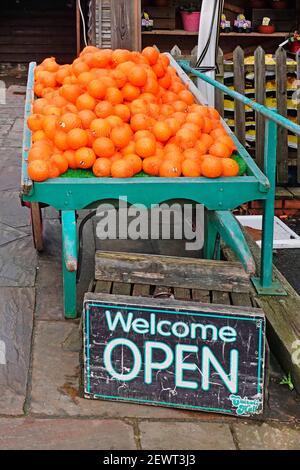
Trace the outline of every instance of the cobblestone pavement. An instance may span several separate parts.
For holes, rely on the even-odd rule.
[[[20,206],[19,196],[24,88],[11,85],[7,94],[7,104],[0,108],[0,275],[0,342],[6,349],[6,363],[0,363],[0,449],[222,449],[300,449],[299,402],[295,394],[279,386],[281,371],[276,369],[272,376],[266,416],[264,420],[248,422],[220,415],[190,412],[164,408],[85,400],[79,397],[79,354],[71,348],[67,340],[78,329],[78,321],[64,321],[62,311],[62,282],[60,262],[60,226],[57,212],[49,208],[44,209],[46,248],[45,253],[37,257],[32,245],[29,214],[28,209]],[[85,230],[83,278],[80,283],[79,304],[93,271],[94,242],[91,223]],[[147,247],[157,252],[158,246]]]

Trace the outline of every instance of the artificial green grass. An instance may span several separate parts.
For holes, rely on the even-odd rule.
[[[75,169],[68,169],[64,174],[60,175],[60,178],[93,178],[95,177],[92,171],[91,170]],[[134,176],[134,177],[139,178],[147,178],[152,176],[146,174],[142,171]]]

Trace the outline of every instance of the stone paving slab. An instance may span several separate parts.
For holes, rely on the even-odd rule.
[[[243,450],[300,450],[300,428],[293,428],[290,426],[283,426],[277,427],[264,423],[262,425],[258,425],[250,423],[242,423],[233,425],[234,432],[240,449]]]
[[[22,288],[0,287],[0,339],[2,346],[2,353],[0,363],[0,415],[18,415],[23,414],[23,407],[25,399],[27,382],[27,376],[29,367],[32,331],[33,325],[34,297],[34,289],[30,288]],[[5,355],[3,349],[3,343],[4,345]]]
[[[0,421],[0,449],[3,450],[101,450],[132,450],[136,449],[134,437],[134,432],[132,426],[121,421],[117,420],[87,420],[65,419],[42,419],[22,418],[8,419],[2,418]]]
[[[17,191],[20,189],[21,173],[21,168],[15,164],[9,164],[5,159],[0,157],[0,184],[1,200],[4,191]]]
[[[0,222],[0,246],[5,245],[10,242],[27,236],[26,232],[13,228],[7,225]]]
[[[0,286],[31,287],[35,286],[36,268],[36,253],[32,243],[32,238],[28,235],[27,237],[13,241],[3,246],[0,246]]]
[[[185,422],[143,422],[139,423],[140,435],[142,449],[149,450],[229,450],[234,450],[236,449],[230,429],[227,424],[209,423],[203,422],[199,423]]]
[[[47,260],[42,257],[39,257],[38,263],[36,285],[36,304],[35,315],[37,319],[64,320],[63,311],[63,297],[62,274],[62,267],[61,262]]]
[[[21,158],[22,152],[21,148],[22,146],[22,142],[20,143],[19,141],[19,148],[10,147],[3,144],[2,145],[0,149],[0,163],[3,167],[4,170],[8,165],[15,165],[19,167],[17,171],[18,171],[19,179],[19,188],[21,184],[21,176],[22,156]],[[2,140],[3,142],[5,138],[5,137],[1,136]]]
[[[179,420],[190,419],[203,419],[203,413],[199,413],[160,407],[145,406],[97,400],[84,399],[79,397],[79,353],[64,350],[62,345],[69,336],[74,328],[79,328],[76,324],[69,322],[51,321],[38,321],[36,325],[34,348],[33,367],[30,412],[35,414],[47,416],[84,416],[108,418],[120,418],[125,417],[163,419],[175,419]],[[224,419],[221,415],[206,415],[206,421],[216,419],[220,421]]]
[[[26,207],[22,207],[20,201],[19,192],[13,191],[2,191],[0,197],[1,197],[0,214],[0,221],[12,227],[18,228],[30,225],[30,210]]]

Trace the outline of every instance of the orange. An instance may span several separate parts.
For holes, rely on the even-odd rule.
[[[159,176],[162,177],[180,177],[181,175],[182,169],[180,164],[176,163],[171,160],[164,160],[163,162],[162,160],[159,170]]]
[[[64,155],[56,153],[52,155],[50,159],[50,164],[52,164],[56,166],[59,170],[60,174],[62,174],[66,172],[68,168],[68,162],[67,158]]]
[[[92,130],[94,136],[97,137],[108,137],[110,134],[111,128],[110,124],[104,119],[102,118],[98,118],[94,120],[93,120],[90,125],[90,129]]]
[[[99,137],[94,141],[93,145],[93,149],[95,153],[98,157],[104,157],[108,158],[113,156],[115,152],[115,147],[111,139],[110,139],[106,137]]]
[[[197,139],[197,137],[194,132],[190,129],[186,128],[181,128],[176,134],[176,140],[182,149],[185,149],[190,148],[194,146]]]
[[[211,146],[212,144],[213,146],[214,142],[213,138],[209,135],[205,133],[202,133],[199,138],[198,141],[205,145],[206,149],[206,150],[205,154]]]
[[[123,158],[124,161],[128,161],[130,164],[133,170],[134,174],[140,173],[143,167],[143,163],[142,160],[138,155],[134,154],[126,154]]]
[[[75,156],[75,151],[71,150],[68,150],[63,153],[63,154],[66,159],[67,159],[69,168],[74,169],[78,168],[77,167]]]
[[[227,135],[225,130],[222,128],[216,128],[218,129],[214,129],[210,132],[210,136],[215,140],[219,140],[218,139],[223,137]]]
[[[156,151],[156,143],[153,139],[148,137],[143,137],[145,138],[138,139],[136,142],[135,146],[135,150],[138,155],[143,158],[146,158],[154,155]]]
[[[221,143],[227,146],[230,150],[232,153],[235,149],[236,151],[236,146],[233,140],[233,139],[226,135],[219,138],[217,139],[217,143]]]
[[[238,175],[239,171],[239,166],[237,162],[236,161],[229,158],[223,158],[221,159],[222,167],[222,176],[229,177],[234,177]]]
[[[87,85],[87,90],[90,96],[91,96],[97,99],[103,99],[105,95],[106,91],[106,88],[102,81],[98,79],[92,79]]]
[[[59,116],[61,115],[61,111],[60,108],[57,107],[52,105],[46,105],[43,109],[43,114],[46,115],[54,115]]]
[[[194,147],[197,151],[197,153],[201,156],[206,154],[208,150],[208,148],[206,144],[202,141],[201,140],[197,140]]]
[[[172,107],[174,108],[175,112],[186,112],[188,107],[186,103],[183,101],[178,99],[172,103]]]
[[[72,65],[72,72],[78,77],[81,73],[89,71],[89,66],[84,62],[80,59],[75,59],[75,60]]]
[[[86,146],[88,142],[88,138],[87,131],[79,128],[73,128],[75,129],[70,130],[68,134],[67,135],[67,140],[69,148],[75,150],[79,149],[80,147],[84,147]]]
[[[45,140],[47,137],[44,131],[42,130],[39,130],[35,131],[32,135],[32,141],[33,143],[41,140]]]
[[[51,153],[51,149],[46,147],[35,146],[30,149],[28,153],[28,162],[31,162],[35,160],[46,160],[50,157]]]
[[[200,128],[195,124],[190,122],[185,122],[182,127],[182,129],[190,129],[193,133],[197,140],[198,136],[199,138],[201,134]]]
[[[130,110],[128,106],[124,104],[118,104],[114,106],[114,111],[115,115],[121,118],[123,122],[128,122],[130,119],[131,114]]]
[[[130,107],[130,111],[132,115],[137,114],[146,114],[147,112],[148,105],[143,99],[139,98],[132,101],[129,106]]]
[[[212,145],[209,149],[209,154],[215,156],[215,157],[226,158],[230,157],[230,156],[232,152],[226,145],[220,142],[221,143],[217,142],[216,143]]]
[[[34,181],[39,181],[37,182],[45,181],[49,176],[49,168],[47,162],[42,160],[37,160],[30,162],[28,165],[28,174],[30,178]]]
[[[213,129],[212,120],[210,118],[204,117],[203,123],[202,130],[203,133],[210,134],[210,133]]]
[[[60,95],[59,95],[57,91],[56,91],[54,95],[51,100],[51,104],[59,108],[61,108],[67,105],[68,103],[66,99]]]
[[[87,147],[82,147],[75,151],[75,161],[78,169],[79,168],[87,169],[92,167],[96,159],[96,156],[94,152],[91,148]]]
[[[79,85],[73,84],[66,84],[68,85],[63,85],[59,90],[60,95],[62,96],[68,101],[74,104],[76,103],[77,98],[81,95],[82,91]]]
[[[108,66],[110,61],[110,55],[106,52],[102,50],[100,50],[94,53],[91,61],[91,65],[94,67],[99,68],[104,68]]]
[[[97,158],[93,165],[92,169],[95,176],[100,177],[109,177],[111,174],[111,168],[112,164],[111,159],[107,158]]]
[[[164,142],[168,141],[172,134],[172,132],[167,123],[165,122],[156,122],[156,124],[154,125],[152,130],[154,135],[158,141],[163,142]]]
[[[195,161],[193,160],[187,159],[183,161],[182,166],[182,175],[185,177],[197,177],[201,176],[201,165]]]
[[[63,131],[68,132],[72,129],[77,127],[81,127],[81,121],[80,117],[76,114],[72,113],[66,113],[61,116],[61,117],[58,124]]]
[[[134,135],[134,140],[136,141],[142,138],[148,137],[146,138],[152,138],[155,142],[155,136],[148,130],[138,130],[140,131],[136,131]]]
[[[154,95],[155,95],[158,93],[159,89],[159,85],[156,79],[147,77],[148,78],[143,88],[142,89],[143,93],[150,93]]]
[[[115,154],[111,157],[110,158],[111,163],[113,163],[113,162],[118,160],[123,159],[123,155],[119,152],[115,152],[117,153],[113,153]]]
[[[178,95],[179,99],[183,101],[189,105],[192,105],[195,101],[193,94],[189,91],[187,90],[183,90],[178,93]]]
[[[185,150],[184,150],[183,154],[185,158],[185,159],[189,159],[193,160],[197,162],[200,162],[202,159],[202,154],[201,156],[196,148],[190,148]]]
[[[210,178],[217,178],[221,176],[223,171],[223,168],[221,159],[216,157],[210,156],[212,157],[206,157],[203,161],[201,165],[201,172],[203,176]]]
[[[181,126],[186,120],[187,114],[183,112],[176,112],[174,113],[173,113],[172,117],[176,119],[179,123]]]
[[[106,89],[105,99],[108,101],[112,104],[114,105],[121,104],[123,101],[123,96],[121,92],[118,88],[114,87],[110,87]]]
[[[70,66],[68,65],[64,66],[61,66],[59,70],[56,72],[55,76],[57,83],[62,84],[63,84],[65,78],[69,76],[70,74]]]
[[[164,148],[164,152],[166,153],[170,152],[168,153],[180,154],[181,152],[181,150],[179,146],[175,143],[167,143]]]
[[[76,102],[76,106],[79,111],[88,109],[93,111],[97,103],[94,97],[93,97],[87,93],[83,93],[77,98]]]
[[[111,78],[116,82],[116,86],[119,88],[123,88],[127,81],[127,77],[125,73],[121,70],[115,69],[116,70],[112,70],[110,74]]]
[[[130,161],[126,161],[126,160],[122,158],[117,160],[112,163],[111,169],[111,173],[112,177],[119,178],[129,178],[133,176],[134,172]]]
[[[122,149],[121,151],[123,155],[135,153],[135,142],[131,140],[127,146],[123,148]]]
[[[158,79],[158,84],[162,87],[166,89],[168,89],[170,87],[171,83],[172,82],[170,73],[167,72],[162,78]]]
[[[203,128],[204,122],[203,117],[199,114],[195,112],[192,112],[187,114],[186,122],[195,124],[201,129]]]
[[[157,61],[159,57],[159,53],[157,49],[153,47],[149,46],[147,47],[145,47],[142,51],[142,55],[147,58],[148,61],[150,65],[154,65]]]
[[[220,115],[216,109],[212,107],[208,107],[208,111],[209,115],[210,118],[216,120],[220,120]]]
[[[139,87],[143,87],[146,83],[147,79],[147,75],[146,71],[144,67],[139,65],[134,65],[129,71],[127,76],[130,83],[135,86]]]
[[[113,105],[108,101],[104,100],[105,101],[100,101],[95,107],[94,111],[97,117],[104,118],[114,113]]]
[[[82,110],[78,112],[78,115],[81,121],[83,129],[88,129],[90,126],[91,122],[95,119],[96,119],[96,114],[91,110]]]
[[[140,94],[140,90],[139,87],[137,87],[129,83],[126,83],[122,89],[121,92],[122,90],[123,99],[128,101],[132,101],[138,98]]]
[[[39,98],[35,100],[34,99],[33,106],[33,113],[40,114],[42,113],[44,106],[46,106],[48,104],[48,100],[44,98]]]
[[[56,62],[54,57],[50,57],[45,59],[44,60],[41,64],[42,67],[46,70],[50,72],[55,72],[59,69],[59,65]]]
[[[65,132],[61,130],[57,130],[55,133],[54,138],[54,143],[57,149],[64,151],[68,149],[69,145],[68,140],[68,136]]]
[[[127,146],[131,140],[132,136],[132,131],[129,125],[121,125],[123,126],[114,127],[110,133],[110,137],[114,145],[119,149],[123,148]]]
[[[142,165],[143,163],[143,171],[147,174],[154,176],[158,176],[159,174],[159,170],[161,163],[161,158],[160,158],[157,156],[153,156],[144,159]]]
[[[42,129],[43,124],[43,120],[44,118],[42,114],[38,114],[34,113],[29,116],[27,120],[27,125],[30,130],[34,132]]]
[[[165,69],[163,64],[162,61],[158,60],[152,67],[152,69],[154,72],[157,78],[161,78],[163,77],[165,73]]]
[[[61,109],[62,114],[68,112],[75,113],[73,114],[78,114],[78,111],[75,105],[71,103],[67,103],[62,109],[62,111]]]
[[[84,72],[82,72],[77,78],[78,83],[83,87],[87,87],[88,84],[92,81],[94,77],[92,73],[88,71]]]
[[[131,57],[130,51],[129,51],[125,49],[117,49],[112,52],[112,62],[116,65],[123,63],[127,61],[130,61]]]
[[[59,177],[61,173],[60,172],[59,168],[49,160],[48,163],[49,178],[55,178]]]
[[[113,115],[111,115],[105,118],[106,122],[108,122],[111,128],[112,130],[112,128],[120,126],[124,124],[122,120],[119,116]]]
[[[133,131],[144,130],[148,129],[150,125],[150,120],[148,116],[146,114],[138,113],[131,117],[130,124]]]
[[[180,129],[180,124],[174,117],[170,117],[165,120],[166,125],[167,124],[171,131],[172,135],[175,135],[178,130]]]

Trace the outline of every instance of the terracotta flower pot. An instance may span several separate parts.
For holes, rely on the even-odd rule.
[[[258,32],[262,34],[271,34],[275,32],[275,26],[273,25],[264,26],[266,25],[261,25],[259,26],[258,27]]]

